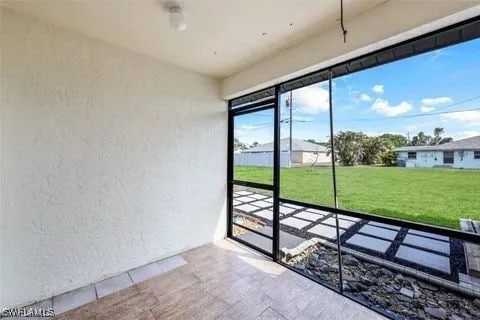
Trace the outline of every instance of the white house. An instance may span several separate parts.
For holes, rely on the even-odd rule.
[[[298,139],[292,139],[292,155],[291,160],[292,164],[302,165],[305,164],[327,164],[331,162],[331,158],[327,153],[326,147]],[[236,165],[267,166],[273,166],[273,142],[269,142],[261,145],[237,152],[234,156]],[[280,146],[281,152],[280,161],[282,167],[290,167],[290,162],[289,154],[290,146],[289,148],[290,138],[280,139]]]
[[[480,136],[476,136],[474,137],[460,140],[440,145],[432,146],[412,146],[400,147],[393,150],[396,152],[397,165],[409,167],[444,167],[480,169]]]

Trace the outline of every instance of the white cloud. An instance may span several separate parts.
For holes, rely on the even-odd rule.
[[[432,51],[426,54],[426,56],[429,56],[431,60],[436,60],[442,57],[450,56],[452,54],[448,52],[443,51],[445,50],[443,49],[437,49],[439,50]]]
[[[456,120],[464,122],[469,125],[480,125],[480,111],[474,110],[469,110],[471,111],[455,112],[456,113],[443,114],[442,116],[449,119]]]
[[[383,115],[390,116],[396,116],[407,112],[411,110],[412,109],[412,105],[405,101],[403,101],[397,105],[391,106],[388,101],[380,98],[377,98],[373,104],[372,109],[379,113]]]
[[[300,113],[311,114],[315,114],[320,112],[329,111],[329,93],[326,89],[319,86],[308,86],[294,91],[294,105],[299,107],[295,110]]]
[[[446,97],[429,98],[423,99],[421,101],[424,106],[435,106],[441,104],[451,103],[454,101],[449,97],[444,96]]]
[[[252,144],[255,140],[261,144],[273,141],[273,133],[272,129],[273,129],[272,125],[262,124],[242,124],[235,127],[234,130],[234,134],[235,138],[239,139],[240,142],[247,144]]]
[[[244,131],[248,131],[262,128],[268,126],[268,124],[241,124],[235,128],[235,130]]]
[[[436,119],[434,122],[425,122],[425,118],[419,118],[424,121],[421,121],[423,122],[413,123],[408,125],[404,127],[405,133],[413,133],[415,134],[420,131],[429,132],[433,132],[434,127],[438,127],[438,123]]]
[[[435,108],[434,107],[422,106],[420,109],[422,113],[429,112],[435,110]]]
[[[307,116],[302,116],[294,115],[293,117],[293,121],[296,121],[307,122],[311,121],[315,118]]]
[[[372,91],[374,91],[376,93],[383,93],[384,91],[384,86],[379,84],[376,85],[372,87]]]
[[[360,99],[363,101],[370,101],[373,99],[367,94],[363,93],[362,95],[361,93]]]

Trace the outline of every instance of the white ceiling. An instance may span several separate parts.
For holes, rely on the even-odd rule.
[[[177,1],[185,11],[188,26],[186,31],[180,32],[170,29],[168,25],[168,14],[164,8],[166,0],[87,0],[83,1],[61,0],[32,0],[28,1],[8,0],[1,0],[1,5],[18,12],[100,39],[184,68],[217,78],[223,78],[231,75],[279,52],[295,45],[334,26],[339,26],[340,0],[195,0]],[[344,0],[345,18],[349,19],[373,8],[386,0]]]

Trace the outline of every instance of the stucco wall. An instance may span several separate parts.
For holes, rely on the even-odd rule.
[[[309,164],[313,163],[322,164],[331,163],[331,157],[329,156],[324,152],[317,153],[313,152],[302,152],[302,154],[303,160],[302,158],[303,163],[307,163]]]
[[[1,191],[0,260],[1,306],[22,305],[82,286],[164,257],[204,244],[224,235],[225,228],[227,104],[219,99],[219,83],[212,79],[198,75],[120,48],[1,9]]]
[[[460,151],[454,151],[454,164],[444,164],[443,151],[417,151],[417,159],[408,159],[407,162],[407,167],[425,167],[442,166],[446,165],[455,168],[480,169],[480,160],[474,158],[474,150],[464,150],[462,158]],[[407,159],[408,153],[406,152],[398,152],[397,157],[403,159]]]
[[[292,154],[292,162],[295,163],[299,163],[299,164],[303,163],[303,152],[301,151],[293,151]]]

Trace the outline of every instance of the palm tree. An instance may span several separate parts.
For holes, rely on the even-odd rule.
[[[369,137],[363,140],[363,151],[362,164],[370,165],[377,164],[382,162],[382,157],[391,147],[390,142],[379,137]]]
[[[333,140],[334,144],[334,153],[336,161],[339,161],[340,164],[344,166],[352,166],[360,162],[360,161],[364,155],[363,145],[364,141],[368,138],[365,134],[361,132],[345,131],[346,132],[341,131],[336,134],[335,135]],[[332,150],[331,149],[331,143],[327,148],[327,154],[330,155]]]

